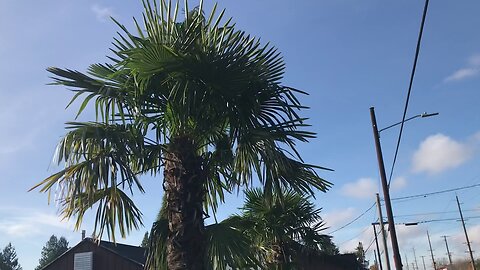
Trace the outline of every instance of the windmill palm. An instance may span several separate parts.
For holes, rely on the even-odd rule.
[[[92,207],[96,209],[94,233],[99,237],[105,232],[114,240],[116,230],[123,236],[142,225],[142,213],[130,197],[134,191],[145,192],[139,177],[147,174],[155,176],[163,172],[163,185],[167,200],[166,215],[168,221],[167,260],[169,269],[203,269],[205,244],[204,216],[210,211],[215,212],[224,195],[235,187],[248,186],[256,175],[268,195],[279,192],[282,187],[290,187],[299,192],[312,194],[316,190],[326,191],[330,183],[319,177],[315,170],[321,167],[304,163],[295,148],[296,141],[304,142],[314,137],[314,133],[304,130],[307,126],[297,112],[304,108],[294,96],[303,92],[281,84],[285,66],[279,53],[269,45],[262,46],[258,40],[236,29],[230,20],[223,21],[224,10],[216,16],[216,5],[208,17],[204,16],[202,6],[185,13],[185,19],[177,18],[179,6],[170,2],[152,2],[144,0],[143,27],[135,20],[136,33],[115,21],[123,32],[114,41],[113,56],[107,64],[92,64],[86,73],[68,69],[50,68],[55,84],[67,86],[75,92],[72,102],[83,96],[78,113],[82,113],[89,103],[93,103],[96,114],[92,122],[67,122],[68,131],[57,147],[56,161],[66,167],[36,185],[43,192],[51,192],[57,183],[62,216],[75,219],[78,228],[86,211]]]
[[[205,242],[205,250],[203,255],[205,259],[205,269],[216,269],[220,270],[233,269],[263,269],[263,265],[258,260],[254,249],[252,249],[253,241],[243,231],[238,225],[235,220],[230,218],[217,223],[206,225],[204,234]],[[145,269],[149,270],[168,269],[167,264],[167,252],[168,220],[166,214],[166,208],[164,204],[152,227],[147,247],[148,253]]]
[[[326,242],[331,244],[331,237],[321,233],[326,228],[320,216],[321,208],[315,208],[314,204],[310,202],[308,196],[301,195],[292,190],[286,190],[281,194],[275,194],[270,198],[265,196],[264,192],[260,189],[250,189],[245,192],[246,198],[245,204],[241,215],[233,216],[228,221],[237,225],[237,228],[243,230],[253,242],[260,261],[271,269],[290,269],[295,268],[295,258],[299,255],[324,253],[324,249]]]

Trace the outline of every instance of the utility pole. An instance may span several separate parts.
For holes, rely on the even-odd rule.
[[[384,228],[383,217],[382,212],[379,195],[380,194],[376,193],[376,201],[378,210],[379,218],[380,229],[382,234],[382,238],[383,242],[386,265],[387,270],[391,270],[390,265],[389,257],[388,252],[388,248],[386,238],[386,234]]]
[[[460,215],[462,224],[464,231],[466,239],[467,244],[469,251],[471,261],[471,265],[473,270],[476,270],[475,263],[473,256],[473,252],[472,252],[470,243],[464,220],[458,197],[456,194],[456,199]]]
[[[411,270],[409,268],[409,264],[407,255],[405,252],[405,256],[403,257],[405,257],[406,265],[407,270]]]
[[[427,231],[427,235],[430,249],[431,257],[433,265],[433,269],[436,270],[436,263],[434,258],[433,251],[431,244],[430,238],[428,230]]]
[[[371,106],[370,111],[371,119],[377,157],[384,198],[385,202],[386,211],[390,234],[395,268],[397,270],[403,270],[396,232],[395,225],[391,203],[389,191],[389,184],[388,186],[386,175],[383,158],[381,147],[379,134],[374,108]]]
[[[379,269],[377,258],[377,253],[378,249],[376,250],[374,250],[374,257],[375,261],[374,261],[376,269],[377,270]]]
[[[448,257],[449,261],[449,264],[452,265],[452,261],[451,254],[449,250],[447,239],[447,236],[443,235],[445,236],[442,236],[444,239],[446,247]]]
[[[378,269],[383,270],[383,268],[381,260],[381,256],[379,248],[378,240],[377,236],[376,227],[374,223],[372,224],[373,228],[374,234],[376,245],[376,250],[378,254],[378,260],[380,268]]]
[[[418,270],[418,264],[416,254],[415,247],[413,247],[414,260],[416,268]]]
[[[425,256],[420,256],[422,259],[423,265],[423,269],[426,270],[425,259],[424,261]]]

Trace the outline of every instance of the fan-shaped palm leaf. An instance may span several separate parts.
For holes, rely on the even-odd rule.
[[[138,177],[144,174],[156,175],[163,168],[169,226],[168,245],[172,250],[169,265],[170,269],[196,269],[204,264],[196,254],[204,248],[204,215],[211,209],[214,213],[225,192],[251,184],[255,173],[269,196],[282,191],[285,186],[312,195],[315,190],[326,191],[331,184],[319,177],[316,170],[325,168],[304,163],[296,149],[296,142],[306,142],[316,135],[306,130],[308,126],[298,113],[303,108],[295,95],[306,93],[281,84],[284,70],[284,63],[279,53],[270,45],[262,45],[258,39],[236,29],[231,20],[225,20],[223,11],[216,15],[216,5],[206,18],[202,5],[190,11],[185,5],[185,17],[182,21],[177,16],[180,5],[162,0],[158,2],[145,0],[142,26],[135,20],[136,34],[115,20],[122,32],[114,40],[110,64],[92,64],[86,74],[71,69],[49,68],[55,84],[67,86],[75,92],[72,102],[83,96],[78,115],[93,101],[96,113],[95,122],[68,124],[71,129],[59,146],[56,157],[66,168],[38,184],[42,191],[49,192],[58,182],[63,215],[68,218],[76,216],[78,225],[87,207],[97,207],[96,223],[100,234],[105,230],[113,238],[117,225],[122,235],[141,224],[141,214],[124,191],[143,190]],[[115,209],[122,209],[123,215]]]
[[[205,227],[206,254],[202,255],[206,257],[204,269],[217,269],[221,270],[232,269],[257,269],[261,267],[252,248],[252,242],[242,231],[237,228],[237,224],[233,219],[228,219],[219,223],[212,224]],[[167,252],[168,220],[160,217],[153,225],[150,235],[150,241],[148,247],[148,254],[147,263],[145,269],[167,270]]]
[[[308,197],[299,194],[291,190],[283,190],[283,194],[274,194],[273,197],[267,196],[261,189],[250,189],[245,192],[246,200],[241,215],[232,217],[235,222],[237,228],[244,231],[254,242],[253,248],[257,251],[257,256],[262,263],[276,269],[289,269],[295,265],[294,259],[296,254],[311,253],[316,253],[321,251],[322,245],[330,237],[321,233],[326,227],[320,216],[321,208],[315,208],[314,204],[310,202]]]

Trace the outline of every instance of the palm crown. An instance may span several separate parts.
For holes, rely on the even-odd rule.
[[[122,32],[114,41],[109,64],[92,64],[86,73],[68,69],[50,68],[54,83],[72,88],[75,94],[69,106],[80,96],[84,97],[77,114],[82,113],[89,103],[94,103],[96,116],[93,122],[67,122],[68,132],[58,145],[56,155],[57,163],[66,165],[64,169],[47,178],[36,186],[48,193],[56,183],[60,184],[61,212],[65,218],[76,217],[78,228],[87,209],[96,206],[95,231],[99,236],[105,231],[114,239],[117,225],[122,236],[142,224],[141,213],[129,196],[135,190],[144,192],[139,176],[146,174],[156,175],[164,169],[164,188],[167,194],[167,205],[171,211],[170,220],[182,219],[185,215],[203,219],[203,211],[215,210],[225,191],[252,183],[252,174],[257,176],[267,194],[279,193],[283,187],[290,187],[299,192],[313,194],[315,189],[326,191],[330,183],[319,177],[314,170],[320,167],[304,163],[295,148],[296,141],[305,142],[316,134],[303,129],[308,126],[297,112],[304,108],[294,95],[304,92],[280,84],[285,67],[278,51],[269,45],[261,45],[259,40],[237,30],[230,20],[223,20],[224,10],[216,16],[216,5],[209,16],[205,16],[202,6],[186,13],[182,21],[177,16],[180,5],[162,1],[158,3],[144,0],[143,27],[135,20],[136,34],[116,21]],[[192,194],[193,203],[182,197],[185,192]],[[175,211],[184,211],[182,217],[174,218]],[[196,223],[203,228],[203,220]]]
[[[274,268],[284,269],[293,262],[296,255],[313,253],[317,254],[322,252],[322,245],[326,242],[331,243],[331,237],[321,233],[326,227],[320,215],[321,208],[316,208],[314,204],[310,202],[308,196],[301,195],[290,189],[283,190],[282,195],[276,194],[271,198],[265,195],[262,189],[249,189],[245,193],[245,203],[242,209],[242,214],[230,217],[229,222],[236,224],[236,228],[240,229],[252,240],[260,261],[264,265],[270,265]]]

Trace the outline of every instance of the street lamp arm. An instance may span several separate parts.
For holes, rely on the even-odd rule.
[[[412,120],[419,117],[424,118],[438,115],[439,114],[438,112],[434,113],[428,113],[424,112],[424,113],[416,115],[399,122],[386,127],[378,131],[379,133],[383,131],[399,125],[403,122],[404,123],[408,121]]]

